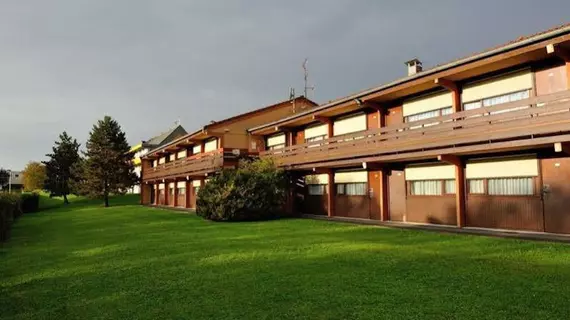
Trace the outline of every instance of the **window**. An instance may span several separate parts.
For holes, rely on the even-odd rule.
[[[185,187],[182,187],[178,188],[178,194],[181,195],[185,195]]]
[[[276,150],[280,149],[285,148],[285,143],[280,144],[274,145],[268,147],[268,150]]]
[[[410,195],[442,195],[442,180],[422,180],[420,181],[411,181],[410,186]]]
[[[445,191],[444,189],[445,194],[455,194],[456,192],[456,185],[455,180],[445,180],[445,186],[444,184],[445,189]]]
[[[530,94],[530,90],[524,90],[511,93],[488,98],[467,103],[463,105],[464,110],[471,110],[483,107],[488,107],[500,104],[517,101],[529,98]],[[528,106],[522,106],[509,109],[493,112],[490,114],[496,114],[528,108]]]
[[[321,141],[325,139],[326,139],[327,135],[325,134],[326,135],[321,135],[308,138],[305,139],[305,143],[308,143],[316,141]]]
[[[468,179],[469,193],[472,194],[483,194],[485,193],[484,186],[484,180],[482,179],[470,179],[469,181]]]
[[[339,183],[341,184],[337,184],[337,194],[342,195],[356,196],[357,195],[361,196],[367,194],[367,184],[365,183]]]
[[[311,195],[323,195],[325,192],[325,185],[308,185],[308,194]]]
[[[194,189],[194,195],[196,195],[197,197],[200,187],[198,186],[193,187]]]
[[[521,178],[500,178],[488,179],[488,191],[489,195],[534,195],[534,187],[533,178],[527,177]]]
[[[451,114],[452,112],[452,107],[447,107],[445,108],[439,109],[420,113],[407,116],[406,118],[406,122],[411,122],[423,120],[440,116],[445,115]]]

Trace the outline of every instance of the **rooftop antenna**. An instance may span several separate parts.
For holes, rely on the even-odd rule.
[[[307,99],[308,97],[308,90],[313,90],[314,92],[315,87],[313,86],[309,86],[308,81],[309,72],[308,71],[308,58],[306,58],[303,63],[304,77],[304,95]]]
[[[289,100],[291,100],[295,98],[296,96],[295,92],[295,88],[291,87],[290,90],[289,96]]]

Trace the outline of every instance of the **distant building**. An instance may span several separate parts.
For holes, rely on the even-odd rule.
[[[11,178],[4,186],[0,185],[0,191],[8,191],[10,188],[12,191],[16,191],[20,192],[23,188],[23,174],[21,171],[7,170],[11,176]]]
[[[180,125],[177,125],[169,130],[149,139],[148,141],[142,141],[138,144],[132,147],[130,151],[134,152],[133,161],[135,168],[135,172],[140,179],[141,175],[141,158],[149,152],[149,151],[175,140],[183,135],[187,134],[186,130]],[[128,193],[140,194],[140,186],[137,185],[130,189]]]

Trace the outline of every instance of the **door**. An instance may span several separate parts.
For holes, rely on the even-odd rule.
[[[381,194],[380,186],[381,184],[381,176],[380,172],[376,171],[368,171],[369,191],[369,195],[370,199],[369,206],[369,211],[370,219],[375,220],[381,220],[381,198],[380,200]]]
[[[398,106],[398,107],[391,108],[388,110],[388,114],[386,116],[386,126],[396,125],[404,123],[403,122],[403,111],[402,106]]]
[[[175,194],[174,189],[175,191],[174,187],[170,187],[169,190],[168,201],[168,205],[169,205],[173,206],[174,204]]]
[[[156,193],[155,187],[156,186],[152,185],[150,187],[150,204],[155,204],[155,191]]]
[[[406,185],[405,176],[403,171],[392,170],[391,174],[388,179],[389,191],[389,205],[390,221],[405,221],[406,209]]]
[[[553,233],[570,233],[570,158],[556,158],[554,159],[545,159],[541,160],[541,166],[543,182],[543,187],[544,217],[545,231]]]

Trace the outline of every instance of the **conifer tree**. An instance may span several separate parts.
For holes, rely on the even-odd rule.
[[[46,177],[44,189],[49,191],[51,196],[63,196],[65,205],[69,203],[67,197],[70,193],[70,181],[74,178],[70,169],[80,160],[79,151],[80,144],[64,131],[59,137],[59,139],[52,148],[52,153],[46,155],[49,159],[48,161],[44,161],[46,172]]]
[[[99,120],[93,127],[86,145],[85,161],[82,166],[82,187],[90,197],[104,198],[105,207],[109,207],[109,194],[123,194],[131,187],[137,183],[138,179],[134,171],[134,167],[131,160],[132,156],[125,134],[118,123],[109,116],[105,116],[103,120]]]

